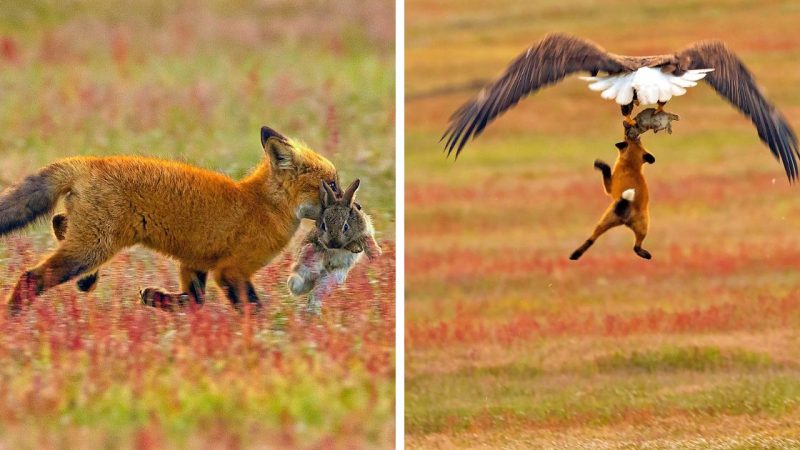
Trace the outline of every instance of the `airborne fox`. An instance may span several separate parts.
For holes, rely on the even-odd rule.
[[[319,208],[319,182],[335,183],[336,170],[332,163],[299,142],[289,139],[267,127],[261,127],[261,143],[267,157],[252,174],[237,182],[223,175],[181,163],[141,157],[76,157],[57,161],[0,194],[0,236],[20,229],[52,211],[63,197],[66,212],[52,220],[60,246],[35,267],[22,274],[8,301],[9,310],[14,314],[45,290],[83,274],[89,274],[78,284],[90,289],[96,280],[96,270],[124,247],[140,244],[179,260],[180,293],[168,293],[154,287],[141,291],[143,303],[170,308],[189,301],[202,302],[208,271],[234,306],[240,309],[243,299],[257,306],[261,303],[249,278],[281,251],[299,226],[301,217],[312,217]]]
[[[615,144],[619,151],[619,155],[612,171],[608,164],[599,160],[595,160],[594,167],[602,173],[605,192],[612,197],[613,201],[599,221],[590,237],[577,249],[571,254],[570,259],[577,260],[603,233],[616,226],[625,225],[633,231],[635,236],[634,252],[639,256],[646,259],[651,259],[651,254],[641,246],[649,228],[649,212],[648,207],[649,193],[642,169],[644,163],[654,164],[655,160],[654,156],[646,151],[638,138],[626,137],[625,141]]]

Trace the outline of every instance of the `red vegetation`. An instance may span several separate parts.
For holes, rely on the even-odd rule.
[[[12,423],[32,418],[55,417],[70,412],[74,394],[93,407],[108,389],[129,386],[135,398],[164,384],[167,375],[176,388],[173,408],[181,409],[180,386],[217,380],[237,382],[250,379],[255,390],[281,386],[282,381],[311,376],[321,383],[341,383],[355,370],[373,406],[378,400],[378,386],[394,382],[395,276],[393,242],[383,242],[384,255],[368,264],[359,264],[352,272],[345,289],[334,292],[323,308],[323,317],[306,317],[297,306],[306,299],[286,299],[284,285],[290,262],[287,255],[260,272],[255,280],[258,292],[267,293],[266,307],[258,314],[237,314],[214,288],[209,289],[209,299],[203,307],[191,307],[180,313],[168,313],[140,305],[137,299],[137,280],[149,279],[167,287],[175,283],[175,271],[170,262],[158,258],[152,268],[124,253],[102,269],[97,294],[79,294],[70,283],[48,292],[18,317],[7,316],[5,308],[0,309],[0,356],[13,371],[0,371],[0,414]],[[30,240],[22,236],[9,239],[8,252],[11,256],[2,270],[3,287],[0,295],[7,296],[11,283],[33,259]],[[295,413],[287,409],[284,429],[279,431],[287,444],[296,440]],[[136,442],[151,442],[155,423],[144,424]],[[32,382],[19,385],[11,373],[33,374]],[[221,415],[207,418],[223,422],[234,419]],[[160,411],[158,417],[176,413]],[[82,394],[74,393],[76,383]],[[110,299],[103,293],[112,292]]]
[[[680,311],[668,311],[662,308],[653,308],[642,312],[625,314],[590,312],[580,312],[565,309],[555,313],[526,314],[520,313],[513,317],[500,320],[485,319],[477,312],[466,314],[460,306],[454,318],[421,325],[407,325],[405,338],[408,345],[424,347],[435,347],[459,344],[498,342],[505,344],[544,337],[563,336],[622,336],[653,333],[698,333],[743,330],[762,330],[800,323],[800,289],[782,297],[763,297],[735,302],[727,302]]]

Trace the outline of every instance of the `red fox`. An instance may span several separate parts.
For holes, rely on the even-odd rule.
[[[89,290],[96,280],[96,270],[123,248],[140,244],[177,259],[179,263],[181,293],[170,293],[154,288],[143,289],[141,296],[144,304],[169,308],[191,301],[202,302],[208,271],[212,272],[214,279],[237,310],[246,301],[257,307],[260,301],[250,280],[251,276],[281,251],[298,228],[301,217],[313,217],[320,207],[319,190],[320,181],[335,185],[337,173],[332,163],[301,143],[287,138],[267,127],[261,127],[261,143],[267,157],[249,176],[237,182],[223,175],[181,163],[141,157],[75,157],[57,161],[0,193],[0,236],[20,229],[54,210],[58,201],[63,198],[66,212],[53,220],[54,230],[60,239],[58,248],[35,267],[22,274],[8,301],[9,312],[17,313],[45,290],[83,274],[90,274],[79,282]]]
[[[654,156],[646,151],[638,138],[626,137],[625,141],[615,144],[619,151],[618,157],[612,171],[608,164],[600,160],[595,160],[594,167],[602,172],[604,188],[614,201],[607,209],[596,226],[591,236],[577,249],[570,256],[570,260],[577,260],[603,233],[616,226],[625,225],[633,231],[635,236],[634,252],[642,258],[651,259],[651,254],[641,246],[649,228],[649,213],[648,208],[649,194],[642,168],[644,163],[654,164],[655,160]]]

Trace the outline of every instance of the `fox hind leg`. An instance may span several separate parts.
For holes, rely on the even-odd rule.
[[[37,266],[22,274],[11,295],[8,302],[8,308],[12,314],[16,314],[31,303],[36,296],[40,295],[46,290],[63,283],[87,271],[99,266],[110,258],[116,252],[107,248],[92,248],[82,247],[82,244],[68,241],[62,241],[62,245],[53,253]]]
[[[652,258],[652,255],[646,250],[642,248],[642,244],[647,234],[649,225],[649,221],[645,215],[634,220],[628,225],[634,233],[635,237],[635,243],[633,249],[636,254],[641,257],[648,260]]]
[[[51,221],[54,234],[58,241],[62,241],[65,239],[68,222],[66,214],[60,213],[53,216]],[[90,274],[79,279],[76,283],[78,289],[83,292],[90,292],[95,289],[99,276],[99,269]]]
[[[591,236],[578,248],[570,255],[569,259],[576,260],[580,258],[594,243],[599,237],[611,228],[621,225],[622,223],[621,219],[613,212],[613,205],[608,209],[607,209],[604,215],[596,226]]]

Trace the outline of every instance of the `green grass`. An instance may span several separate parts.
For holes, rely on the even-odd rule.
[[[770,356],[742,350],[737,350],[725,352],[715,347],[693,347],[687,348],[671,347],[647,351],[634,351],[628,354],[617,352],[609,356],[598,359],[595,363],[598,369],[602,372],[620,370],[640,370],[646,372],[681,370],[704,371],[726,369],[730,370],[741,369],[767,369],[774,363]]]

